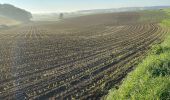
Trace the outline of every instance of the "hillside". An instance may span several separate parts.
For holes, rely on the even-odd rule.
[[[21,23],[20,21],[17,21],[13,19],[2,16],[0,16],[0,28],[3,26],[10,26],[17,25]]]
[[[3,16],[16,20],[24,22],[26,22],[30,21],[31,17],[32,19],[32,14],[29,12],[25,10],[21,9],[9,4],[0,4],[0,15]]]

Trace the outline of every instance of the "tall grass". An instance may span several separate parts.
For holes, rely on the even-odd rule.
[[[137,67],[133,72],[131,72],[123,82],[119,89],[114,89],[110,90],[108,97],[107,95],[107,100],[170,100],[170,33],[168,33],[166,38],[163,43],[153,46],[151,51],[148,55]],[[166,19],[162,21],[161,25],[166,26],[168,29],[170,26],[170,19]],[[170,14],[170,8],[169,10],[165,9],[167,10],[163,10],[168,14]]]

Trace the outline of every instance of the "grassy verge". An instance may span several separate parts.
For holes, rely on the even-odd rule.
[[[110,90],[108,97],[107,95],[107,100],[170,100],[170,33],[168,33],[166,38],[163,43],[153,46],[151,51],[148,55],[137,67],[133,72],[131,72],[123,82],[119,89],[114,89]],[[166,26],[168,29],[170,26],[170,19],[166,19],[162,21],[161,25]],[[170,15],[170,9],[168,10],[163,10]]]

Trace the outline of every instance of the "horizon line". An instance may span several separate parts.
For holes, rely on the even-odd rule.
[[[115,7],[109,8],[105,8],[101,9],[103,8],[89,9],[76,10],[72,11],[58,11],[54,12],[56,11],[52,11],[46,12],[47,11],[41,12],[42,11],[38,12],[30,12],[33,14],[51,14],[64,13],[73,13],[83,11],[97,10],[104,10],[111,9],[115,9],[128,8],[134,8],[147,7],[145,8],[150,7],[170,7],[170,5],[164,5],[156,6],[152,5],[154,6],[133,6],[121,7],[117,7],[113,8]],[[22,9],[22,8],[21,7],[21,9]]]

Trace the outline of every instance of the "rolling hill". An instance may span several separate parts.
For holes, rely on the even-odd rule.
[[[0,28],[7,26],[11,26],[20,24],[21,22],[13,19],[2,16],[0,16]]]
[[[31,17],[32,19],[32,14],[29,12],[23,9],[21,9],[9,4],[0,4],[0,16],[4,16],[12,19],[24,22],[26,22],[30,21]]]

